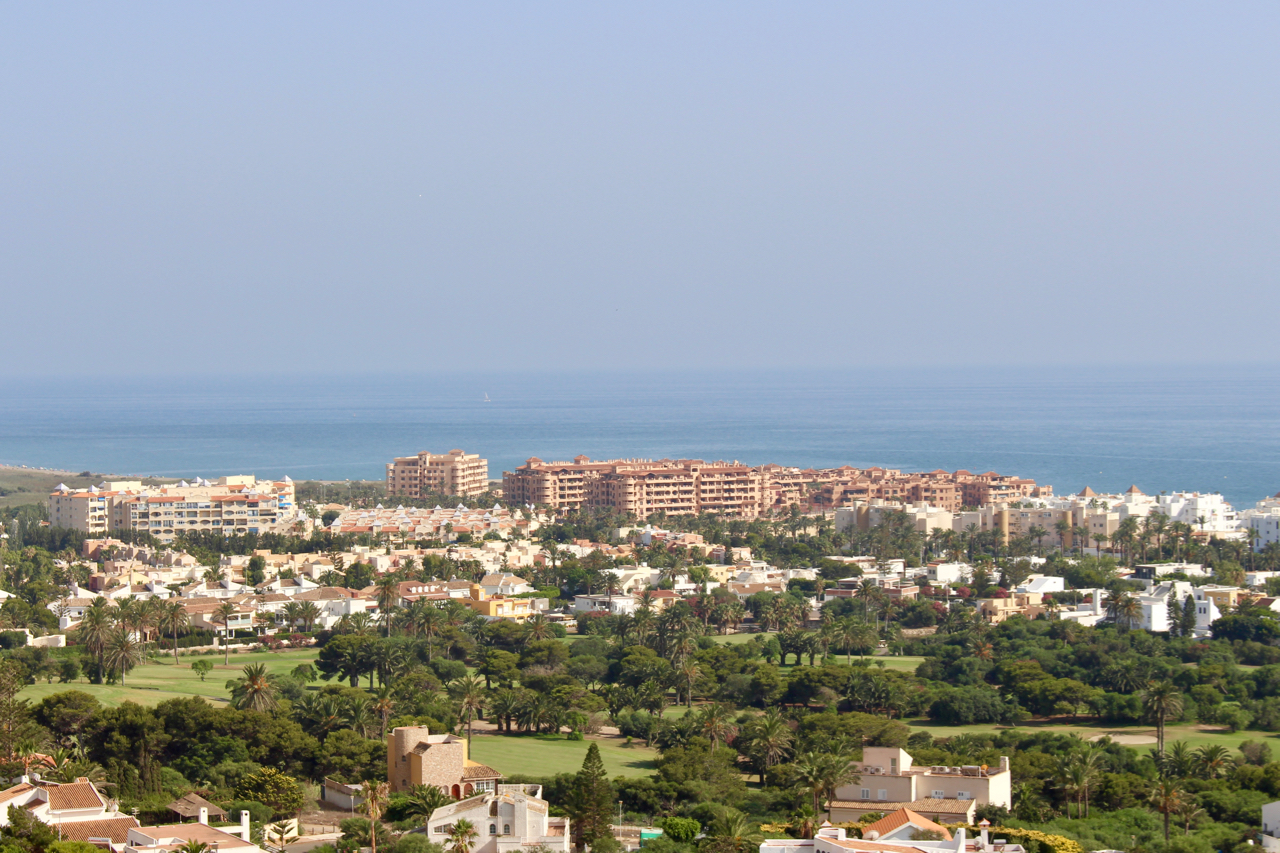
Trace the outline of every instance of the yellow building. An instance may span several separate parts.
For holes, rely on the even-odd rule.
[[[503,619],[522,623],[528,619],[533,613],[530,599],[522,598],[508,598],[500,596],[479,599],[471,598],[462,600],[465,604],[488,620],[493,621]]]

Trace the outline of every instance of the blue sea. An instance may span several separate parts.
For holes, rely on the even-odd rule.
[[[847,464],[917,470],[945,469],[994,470],[1052,484],[1057,492],[1122,490],[1134,483],[1147,493],[1177,490],[1218,491],[1240,508],[1280,491],[1280,370],[1247,368],[1118,375],[1103,366],[1072,370],[1036,371],[812,370],[643,374],[589,372],[311,377],[247,380],[237,378],[33,379],[0,380],[0,463],[126,474],[187,477],[245,473],[301,479],[381,479],[392,456],[460,448],[488,457],[492,478],[534,456],[547,460],[588,457],[696,457],[819,467]]]

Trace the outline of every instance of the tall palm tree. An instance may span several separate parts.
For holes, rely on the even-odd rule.
[[[475,715],[483,711],[485,700],[483,681],[477,676],[470,674],[450,682],[449,691],[452,697],[460,703],[460,711],[466,716],[468,744],[472,737],[472,722]]]
[[[236,614],[236,609],[235,605],[228,601],[223,601],[217,608],[214,613],[215,622],[220,622],[224,627],[224,665],[229,665],[229,656],[230,634],[229,625],[230,619]]]
[[[385,741],[387,728],[390,716],[394,712],[396,704],[390,686],[383,686],[376,695],[371,705],[371,710],[377,714],[381,721],[381,739]]]
[[[399,580],[393,575],[387,574],[379,577],[374,584],[380,617],[384,625],[386,635],[389,639],[393,613],[397,607],[399,598]]]
[[[85,647],[97,658],[100,672],[105,668],[104,655],[106,644],[111,635],[115,620],[115,616],[105,598],[97,598],[84,612],[81,623],[77,630]]]
[[[160,633],[170,633],[172,637],[175,666],[178,666],[178,646],[177,641],[179,633],[186,633],[190,624],[190,618],[182,602],[178,598],[163,602],[163,606],[158,616],[156,624]]]
[[[365,781],[362,786],[362,796],[364,801],[361,807],[370,820],[370,834],[372,853],[377,853],[377,831],[380,825],[380,820],[385,810],[389,796],[389,784],[384,782]]]
[[[1165,842],[1168,846],[1170,818],[1172,814],[1181,812],[1186,806],[1186,797],[1178,781],[1168,778],[1158,780],[1150,795],[1150,803],[1156,810],[1163,815]]]
[[[1169,680],[1151,683],[1142,695],[1143,709],[1147,716],[1155,721],[1157,728],[1158,751],[1163,756],[1164,750],[1165,723],[1167,719],[1179,717],[1183,711],[1182,691]]]
[[[110,671],[119,671],[121,684],[124,685],[126,672],[141,663],[144,658],[145,644],[139,640],[131,629],[124,625],[119,625],[111,632],[104,649],[104,661]]]
[[[228,681],[227,686],[231,693],[233,707],[243,710],[269,711],[277,706],[277,692],[273,677],[268,672],[265,664],[256,663],[244,666],[242,678]]]

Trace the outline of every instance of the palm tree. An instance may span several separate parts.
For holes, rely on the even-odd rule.
[[[1195,754],[1195,759],[1201,773],[1209,779],[1216,779],[1225,774],[1228,769],[1233,766],[1228,750],[1220,745],[1202,746]]]
[[[711,741],[713,750],[723,743],[727,743],[737,732],[737,727],[733,724],[731,712],[725,706],[718,704],[713,704],[705,707],[702,711],[700,720],[701,732]]]
[[[206,842],[198,841],[193,839],[187,841],[174,849],[174,853],[211,853],[211,848]]]
[[[1186,807],[1186,798],[1178,782],[1172,779],[1165,778],[1158,781],[1150,794],[1150,803],[1164,817],[1164,834],[1166,847],[1169,841],[1169,834],[1170,816],[1175,813],[1181,813]]]
[[[1142,607],[1140,602],[1125,592],[1113,592],[1108,601],[1107,608],[1107,615],[1116,625],[1125,629],[1131,629],[1136,622],[1140,621],[1142,613]]]
[[[387,637],[390,636],[391,623],[393,613],[397,606],[399,597],[399,580],[393,575],[387,574],[378,578],[374,583],[379,612],[383,621]]]
[[[185,634],[190,624],[190,618],[181,600],[174,599],[163,603],[162,609],[157,619],[157,628],[162,633],[169,633],[172,635],[175,666],[179,665],[177,639],[180,632]]]
[[[409,817],[421,817],[424,822],[438,809],[454,801],[441,787],[433,785],[414,785],[404,794],[405,802],[400,811]]]
[[[708,845],[709,853],[748,853],[757,849],[763,840],[761,834],[755,831],[752,823],[740,811],[727,807],[710,825],[707,833],[712,842]]]
[[[268,711],[277,707],[277,698],[274,677],[269,674],[264,663],[247,664],[243,669],[243,677],[226,682],[232,696],[232,706],[240,710]]]
[[[554,636],[551,629],[551,625],[543,614],[539,613],[530,617],[525,625],[526,635],[530,641],[539,641],[548,639]]]
[[[288,601],[277,613],[277,619],[283,622],[284,625],[291,629],[296,629],[301,621],[301,610],[304,603],[296,601]]]
[[[114,622],[114,615],[110,610],[106,599],[98,597],[84,613],[78,631],[84,645],[97,659],[100,671],[104,669],[104,654],[106,643],[111,635]]]
[[[114,629],[107,641],[104,651],[104,660],[107,667],[112,671],[119,671],[122,686],[125,682],[125,673],[142,662],[144,656],[145,644],[136,639],[134,634],[127,626],[121,625]]]
[[[214,613],[215,622],[220,622],[224,627],[224,665],[229,665],[229,643],[230,637],[229,624],[230,620],[236,613],[236,609],[235,605],[228,601],[224,601],[217,608]]]
[[[478,837],[478,833],[474,825],[468,819],[458,819],[449,830],[448,837],[450,843],[447,849],[449,853],[470,853],[472,847]]]
[[[298,616],[302,621],[304,631],[310,632],[315,624],[321,617],[321,613],[319,608],[315,602],[310,601],[302,602],[298,612]]]
[[[371,709],[381,718],[381,737],[384,742],[390,715],[395,711],[395,702],[390,686],[382,686],[371,705]]]
[[[472,737],[472,722],[475,715],[482,712],[485,704],[484,688],[482,680],[475,675],[469,674],[463,677],[455,679],[449,686],[449,691],[453,698],[460,703],[460,711],[466,715],[468,744]]]
[[[1165,720],[1180,716],[1183,708],[1182,691],[1169,680],[1151,683],[1142,695],[1143,709],[1147,716],[1155,720],[1157,728],[1158,751],[1163,756],[1164,750]]]
[[[786,756],[794,739],[791,729],[776,710],[771,710],[752,721],[749,726],[750,751],[756,755],[762,764],[761,783],[764,783],[768,769],[777,764]]]
[[[385,782],[365,781],[362,786],[362,794],[363,800],[362,809],[368,817],[370,822],[370,834],[372,853],[377,853],[377,831],[389,797],[389,784]]]
[[[836,789],[857,779],[858,775],[854,770],[848,757],[840,754],[807,752],[797,757],[792,766],[792,781],[810,790],[814,815],[818,814],[822,800],[833,796]]]

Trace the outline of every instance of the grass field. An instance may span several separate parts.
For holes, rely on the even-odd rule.
[[[240,676],[245,665],[252,663],[265,663],[270,673],[286,674],[300,663],[315,660],[314,650],[290,650],[286,651],[232,654],[230,666],[224,665],[222,656],[182,656],[176,668],[171,657],[137,667],[126,677],[124,685],[96,685],[81,681],[69,684],[40,683],[29,686],[21,693],[21,697],[36,702],[48,695],[73,689],[88,693],[106,705],[114,706],[126,701],[152,706],[169,699],[200,696],[214,702],[227,701],[230,697],[225,685],[229,679]],[[209,660],[216,665],[203,682],[189,666],[194,660]]]
[[[637,742],[631,747],[624,747],[621,739],[607,738],[597,740],[571,741],[560,735],[513,735],[475,734],[469,754],[472,759],[500,769],[505,774],[545,776],[563,773],[576,773],[580,768],[591,741],[597,743],[605,767],[610,776],[649,776],[653,771],[656,751],[645,748]]]

